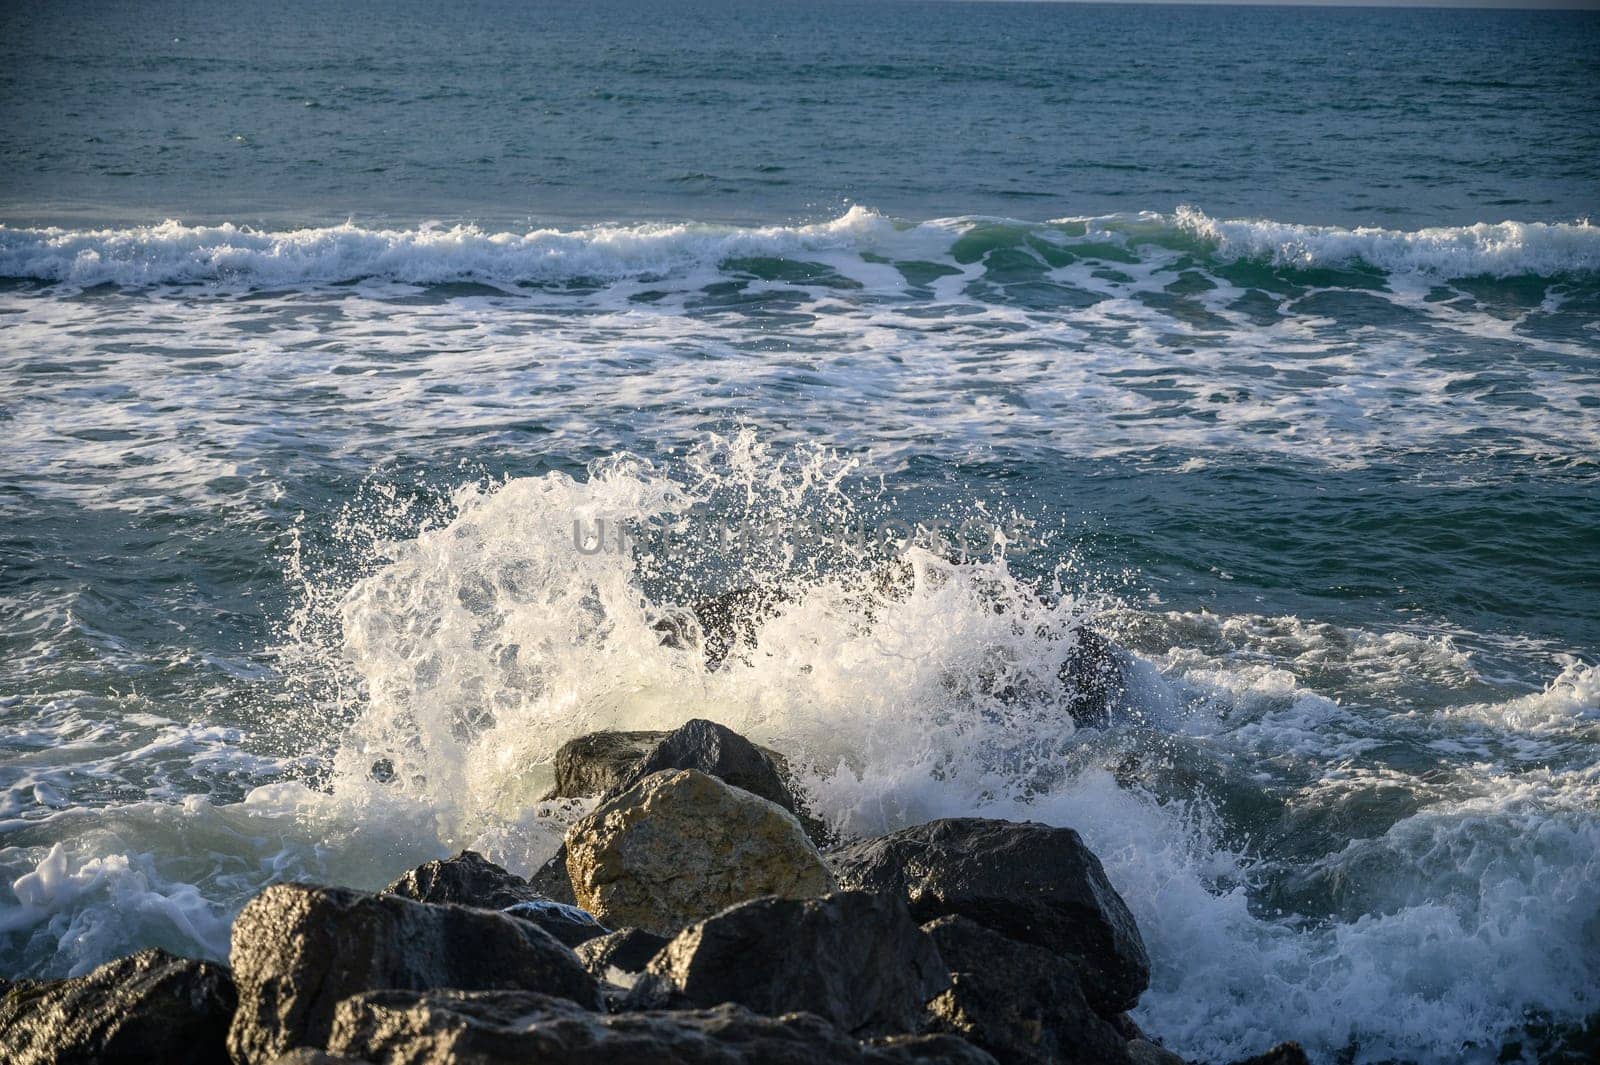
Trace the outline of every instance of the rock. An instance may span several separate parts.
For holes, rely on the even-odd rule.
[[[555,855],[536,871],[529,881],[530,887],[542,895],[554,901],[576,906],[577,902],[566,866],[566,847],[563,842]]]
[[[663,634],[661,644],[675,649],[696,650],[702,654],[707,671],[716,671],[731,651],[754,648],[760,625],[776,614],[789,597],[778,590],[770,588],[743,587],[695,603],[689,610],[675,609],[655,624],[655,629]]]
[[[1057,952],[1075,963],[1087,1000],[1106,1017],[1133,1007],[1148,984],[1149,961],[1134,919],[1106,878],[1101,864],[1073,830],[1034,823],[964,818],[934,821],[846,847],[830,857],[842,887],[903,894],[918,921],[957,913],[1014,939]]]
[[[228,1065],[226,1038],[237,997],[226,967],[150,949],[109,962],[81,977],[57,981],[19,981],[0,1001],[0,1057],[9,1065],[144,1065],[147,1061],[170,1065]]]
[[[630,974],[642,972],[650,960],[669,942],[665,937],[637,928],[630,928],[611,933],[589,941],[575,948],[580,959],[597,980],[608,980],[608,974],[614,969]]]
[[[503,911],[538,925],[567,946],[573,947],[609,932],[586,912],[542,895],[528,882],[469,849],[450,859],[431,861],[403,875],[385,889],[386,893],[422,902],[459,904]]]
[[[923,1004],[951,983],[944,965],[930,937],[918,928],[900,897],[849,891],[807,900],[762,898],[726,910],[683,931],[652,959],[630,998],[630,1005],[707,1006],[730,1001],[769,1016],[799,1011],[815,1013],[857,1037],[913,1032],[920,1027]]]
[[[1232,1065],[1309,1065],[1309,1060],[1302,1047],[1297,1042],[1283,1042],[1261,1054],[1232,1063]]]
[[[601,1014],[584,1011],[563,1000],[526,992],[384,991],[355,995],[340,1004],[329,1042],[330,1050],[392,1065],[613,1065],[620,1062],[661,1065],[889,1065],[922,1061],[934,1065],[980,1065],[993,1059],[962,1054],[959,1044],[910,1040],[904,1048],[863,1047],[817,1017],[800,1013],[769,1019],[732,1004],[696,1011]]]
[[[800,819],[804,811],[785,781],[783,757],[758,747],[731,729],[705,719],[693,719],[666,735],[628,770],[606,797],[612,797],[633,786],[645,777],[664,770],[696,770],[772,802]]]
[[[1096,1014],[1086,1001],[1071,962],[1050,951],[1013,940],[961,916],[944,916],[924,926],[951,972],[951,986],[928,1003],[929,1030],[955,1033],[992,1054],[999,1062],[1020,1065],[1129,1065],[1124,1039],[1110,1023]]]
[[[864,1041],[863,1046],[872,1065],[912,1065],[917,1062],[932,1065],[997,1065],[995,1059],[988,1053],[960,1038],[944,1034],[920,1034],[882,1037]]]
[[[668,770],[646,777],[571,827],[566,838],[566,864],[578,903],[606,924],[631,926],[666,935],[738,902],[765,895],[809,898],[833,890],[833,877],[793,816],[773,803],[695,770]]]
[[[668,769],[694,769],[774,802],[795,816],[811,840],[825,844],[833,838],[824,823],[812,817],[787,784],[788,765],[781,753],[754,745],[734,731],[708,720],[694,719],[672,732],[599,732],[567,742],[556,754],[557,783],[546,798],[571,797],[601,794],[601,806],[652,773]],[[577,904],[577,896],[568,874],[565,843],[554,857],[535,873],[530,886],[554,901]],[[594,787],[602,781],[608,782],[605,788]]]
[[[598,922],[593,915],[573,904],[560,903],[549,899],[539,899],[515,904],[501,911],[511,916],[536,924],[566,946],[575,947],[592,939],[608,934],[610,930]]]
[[[383,892],[420,902],[466,905],[499,910],[515,904],[544,898],[528,882],[470,850],[464,850],[451,859],[428,862],[403,875],[385,888]]]
[[[237,1065],[259,1065],[297,1046],[324,1046],[338,1002],[347,997],[374,988],[424,989],[450,987],[477,990],[510,989],[544,992],[593,1009],[602,1005],[598,987],[574,954],[536,925],[491,910],[416,902],[391,895],[373,895],[344,889],[280,883],[261,892],[239,914],[232,931],[231,956],[240,1002],[227,1041]]]
[[[1112,721],[1114,707],[1126,692],[1126,678],[1120,653],[1106,639],[1087,627],[1076,629],[1076,642],[1057,673],[1066,699],[1066,708],[1078,725],[1098,728],[1103,727]]]
[[[1182,1057],[1143,1037],[1130,1039],[1126,1045],[1126,1053],[1133,1065],[1188,1065]]]
[[[554,758],[555,784],[544,799],[593,796],[607,793],[617,786],[630,769],[667,734],[659,731],[601,731],[572,739],[562,744]]]

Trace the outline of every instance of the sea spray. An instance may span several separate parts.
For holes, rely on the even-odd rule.
[[[1393,691],[1387,657],[1402,654],[1473,691],[1484,683],[1447,643],[1267,619],[1193,617],[1087,595],[1070,570],[1025,579],[1003,536],[965,557],[914,539],[877,552],[850,541],[804,550],[782,540],[718,559],[719,537],[685,538],[685,556],[581,550],[572,522],[670,523],[707,509],[739,524],[754,514],[829,523],[892,512],[898,501],[848,458],[815,449],[789,453],[746,433],[713,439],[676,465],[614,455],[580,472],[471,482],[446,495],[383,489],[337,524],[352,544],[331,569],[300,559],[307,604],[289,622],[281,664],[331,701],[288,717],[320,771],[255,789],[242,804],[133,805],[69,848],[48,851],[14,889],[25,907],[6,918],[30,965],[77,972],[148,940],[218,957],[229,915],[262,884],[287,877],[376,887],[415,862],[469,845],[525,874],[548,856],[584,804],[541,801],[550,756],[562,741],[599,728],[666,727],[709,716],[786,753],[814,811],[844,834],[870,834],[940,816],[979,815],[1067,824],[1081,831],[1136,915],[1152,956],[1152,985],[1135,1016],[1185,1055],[1225,1060],[1287,1037],[1355,1061],[1495,1059],[1532,1016],[1559,1028],[1594,1011],[1597,822],[1593,770],[1537,771],[1510,762],[1522,744],[1558,742],[1542,733],[1484,749],[1500,769],[1392,778],[1406,796],[1362,830],[1348,816],[1381,779],[1353,768],[1373,747],[1379,716],[1307,689],[1298,674],[1333,647],[1345,647],[1354,690]],[[657,621],[696,598],[753,580],[782,590],[781,603],[714,672],[690,649],[665,645]],[[1127,700],[1108,729],[1077,729],[1063,709],[1058,669],[1085,624],[1119,635],[1134,649]],[[1576,664],[1543,698],[1576,727],[1588,727],[1586,672]],[[1333,817],[1360,838],[1332,847],[1319,827]],[[1431,724],[1412,722],[1425,749]]]

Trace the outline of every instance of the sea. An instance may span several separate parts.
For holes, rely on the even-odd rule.
[[[522,874],[538,868],[584,805],[544,800],[554,750],[578,734],[714,718],[788,754],[810,806],[839,833],[864,836],[947,815],[1033,819],[1080,830],[1137,917],[1153,963],[1136,1022],[1186,1057],[1221,1062],[1295,1038],[1321,1063],[1587,1061],[1600,1051],[1600,226],[1600,13],[1575,11],[730,0],[30,4],[0,2],[0,977],[68,977],[145,946],[221,960],[234,913],[264,884],[295,879],[375,889],[410,866],[470,846]],[[718,670],[661,641],[658,624],[711,595],[767,589],[777,605]],[[1121,648],[1127,681],[1108,723],[1073,723],[1056,672],[1087,627]]]

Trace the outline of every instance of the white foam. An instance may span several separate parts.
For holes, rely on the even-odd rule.
[[[146,227],[88,230],[0,228],[0,276],[94,285],[99,284],[144,285],[219,282],[263,286],[291,286],[376,278],[419,284],[472,280],[507,284],[574,279],[604,280],[671,273],[742,257],[790,257],[869,244],[875,236],[892,233],[892,227],[876,214],[858,207],[831,221],[811,225],[744,228],[696,224],[604,226],[568,231],[541,228],[520,233],[484,231],[473,225],[429,226],[413,229],[368,229],[353,225],[268,232],[234,225],[187,226],[174,219]]]
[[[701,274],[733,258],[822,259],[870,285],[903,285],[896,271],[862,260],[862,252],[903,258],[944,260],[958,236],[988,225],[1032,235],[1068,251],[1081,241],[1113,240],[1147,252],[1142,243],[1180,233],[1213,242],[1224,257],[1260,258],[1287,267],[1364,265],[1396,273],[1419,272],[1443,278],[1590,273],[1600,269],[1600,229],[1591,224],[1503,222],[1413,230],[1311,226],[1265,220],[1217,220],[1190,206],[1173,213],[1064,218],[1045,224],[980,217],[939,218],[918,224],[895,223],[858,205],[835,219],[807,225],[743,227],[694,223],[621,225],[491,232],[472,225],[429,225],[405,229],[369,229],[354,224],[276,231],[234,225],[188,226],[175,219],[143,227],[86,229],[0,227],[0,276],[89,285],[109,283],[132,286],[206,283],[266,287],[315,285],[373,278],[417,284],[471,281],[505,285]]]
[[[1170,617],[1173,631],[1194,634],[1194,645],[1136,665],[1141,714],[1184,743],[1244,765],[1309,814],[1370,789],[1408,789],[1424,808],[1319,861],[1303,875],[1331,895],[1332,915],[1320,920],[1257,911],[1252,892],[1273,868],[1225,841],[1225,826],[1200,792],[1176,802],[1116,780],[1052,700],[992,698],[1003,679],[1029,685],[1052,675],[1087,603],[1042,599],[1010,577],[1002,561],[957,568],[917,551],[909,594],[862,604],[858,585],[824,579],[762,626],[756,651],[711,675],[658,643],[640,581],[652,570],[629,556],[583,554],[571,541],[570,515],[674,512],[698,496],[638,461],[610,462],[582,481],[556,474],[461,492],[458,517],[411,542],[387,547],[390,560],[342,600],[345,656],[372,694],[339,756],[333,803],[402,802],[433,813],[436,838],[479,841],[492,852],[520,838],[519,868],[550,852],[560,827],[528,801],[547,778],[543,764],[562,740],[596,728],[670,727],[691,716],[710,716],[789,753],[816,812],[847,832],[874,833],[939,816],[978,814],[1070,825],[1083,833],[1134,910],[1153,956],[1153,983],[1136,1016],[1183,1054],[1219,1061],[1256,1052],[1283,1038],[1301,1039],[1317,1058],[1352,1053],[1353,1060],[1492,1061],[1532,1014],[1573,1022],[1595,1009],[1600,960],[1583,939],[1599,901],[1595,772],[1476,768],[1438,786],[1358,763],[1397,728],[1430,729],[1428,722],[1381,722],[1375,710],[1309,690],[1297,673],[1344,654],[1349,693],[1379,699],[1419,668],[1467,691],[1479,684],[1468,657],[1440,636],[1363,632],[1285,618]],[[774,459],[746,441],[726,448],[710,479],[749,492],[758,508],[777,496],[804,503],[796,478],[766,478]],[[395,762],[398,782],[380,786],[367,773],[377,756]]]
[[[1196,209],[1184,207],[1171,218],[1178,229],[1216,243],[1221,254],[1242,258],[1264,259],[1278,265],[1306,268],[1364,265],[1395,273],[1420,273],[1440,278],[1544,276],[1600,271],[1600,228],[1586,221],[1571,223],[1482,222],[1462,227],[1433,227],[1410,231],[1368,227],[1311,226],[1272,221],[1216,220]]]

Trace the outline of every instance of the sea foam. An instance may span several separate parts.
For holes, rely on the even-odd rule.
[[[692,274],[744,259],[877,256],[916,261],[949,261],[957,240],[976,234],[991,244],[1023,246],[1030,235],[1070,251],[1074,243],[1111,241],[1135,249],[1150,241],[1158,246],[1186,236],[1211,244],[1223,258],[1260,258],[1285,267],[1358,265],[1393,273],[1414,272],[1442,277],[1590,274],[1600,269],[1600,229],[1586,222],[1556,223],[1499,222],[1412,231],[1301,225],[1270,221],[1216,220],[1191,207],[1171,213],[1065,218],[1043,223],[980,217],[946,218],[917,223],[894,221],[858,205],[835,219],[807,225],[747,227],[696,223],[593,226],[567,230],[490,231],[471,225],[430,225],[402,229],[366,228],[353,224],[272,232],[238,225],[190,226],[174,220],[143,227],[86,229],[0,227],[0,277],[75,284],[139,286],[207,283],[252,287],[320,285],[372,278],[421,285],[468,281],[502,285],[534,285]]]

